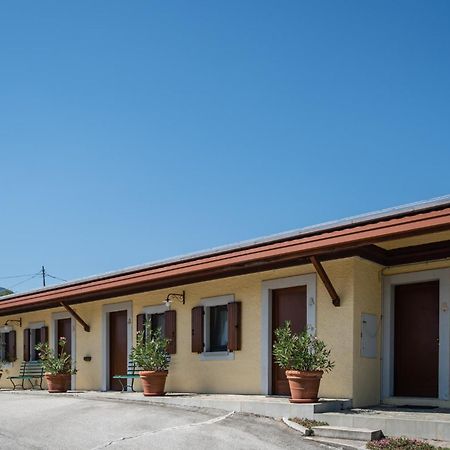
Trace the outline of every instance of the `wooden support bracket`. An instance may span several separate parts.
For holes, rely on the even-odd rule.
[[[86,332],[90,332],[90,327],[74,310],[68,305],[63,302],[59,303],[66,309],[77,322],[79,322]]]
[[[333,305],[337,307],[340,306],[340,297],[339,297],[322,265],[319,260],[314,256],[310,256],[310,260],[319,276],[324,284],[332,300]]]

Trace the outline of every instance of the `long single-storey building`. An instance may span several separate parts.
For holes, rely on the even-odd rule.
[[[18,294],[2,297],[0,304],[0,342],[0,358],[6,361],[0,387],[12,387],[6,376],[18,374],[21,362],[36,359],[35,343],[47,340],[55,347],[59,336],[66,336],[78,370],[72,381],[72,390],[107,390],[120,388],[113,376],[126,371],[128,357],[138,330],[146,318],[170,337],[171,362],[166,387],[169,392],[186,392],[287,395],[288,388],[282,371],[274,365],[271,353],[273,330],[288,319],[298,328],[308,327],[331,348],[336,368],[322,379],[320,397],[351,399],[354,406],[367,406],[381,403],[450,406],[450,196],[433,200],[311,227],[252,241]]]

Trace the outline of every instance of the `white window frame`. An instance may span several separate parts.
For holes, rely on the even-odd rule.
[[[142,309],[144,310],[142,310],[145,315],[158,314],[164,313],[169,309],[164,305],[156,305],[152,306],[147,306]]]
[[[383,324],[382,347],[382,401],[393,396],[394,382],[394,311],[395,285],[409,284],[439,280],[439,358],[438,381],[438,400],[449,400],[450,378],[450,287],[450,268],[442,269],[430,270],[386,276],[383,279]]]
[[[132,339],[132,327],[133,301],[127,301],[125,302],[103,305],[102,310],[102,381],[101,390],[106,391],[110,388],[109,383],[109,313],[125,310],[127,311],[127,366],[129,363],[129,357],[132,347],[133,340]],[[127,390],[131,390],[129,387]]]
[[[49,343],[52,350],[56,353],[58,348],[58,344],[59,336],[57,336],[57,321],[63,319],[71,319],[71,350],[72,366],[75,370],[76,366],[76,322],[74,318],[67,312],[52,313],[52,325],[49,332]],[[71,379],[71,390],[76,390],[76,374],[72,374]]]
[[[142,309],[142,311],[145,316],[145,320],[147,320],[147,316],[149,315],[156,314],[163,314],[170,309],[165,305],[154,305],[152,306],[147,306]],[[169,361],[171,361],[172,355],[169,355]]]
[[[270,395],[272,383],[272,290],[300,286],[306,286],[307,310],[307,324],[308,330],[312,335],[316,335],[316,273],[288,277],[268,280],[263,281],[261,285],[261,391],[263,395]]]
[[[203,361],[220,360],[234,360],[235,358],[234,352],[225,351],[215,352],[211,352],[207,350],[210,345],[210,330],[209,326],[210,322],[209,308],[215,306],[219,306],[226,305],[231,302],[235,302],[235,298],[234,294],[229,294],[225,295],[217,296],[202,299],[201,304],[204,309],[203,322],[204,338],[205,348],[203,352],[199,354],[199,359]]]
[[[163,305],[156,305],[152,306],[148,306],[143,308],[143,312],[145,315],[145,321],[147,321],[147,316],[150,316],[154,314],[163,314],[168,310],[167,306]]]
[[[40,322],[34,322],[29,324],[26,328],[30,329],[30,361],[37,361],[31,359],[32,353],[36,351],[35,350],[34,348],[36,344],[35,340],[35,336],[34,333],[31,333],[31,330],[39,329],[46,326],[44,321]]]

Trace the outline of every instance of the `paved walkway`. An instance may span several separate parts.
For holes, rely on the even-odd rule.
[[[257,395],[200,394],[190,393],[170,393],[165,396],[157,397],[144,397],[142,392],[124,392],[110,391],[106,392],[92,391],[71,391],[64,395],[75,396],[80,398],[104,400],[115,400],[125,402],[137,402],[178,407],[209,408],[259,415],[272,418],[292,417],[313,418],[315,413],[331,411],[340,411],[346,407],[348,400],[324,400],[314,404],[296,404],[290,403],[287,397],[280,397]],[[27,391],[30,396],[43,391]]]
[[[1,391],[0,396],[0,449],[93,449],[111,448],[150,449],[183,449],[187,448],[220,450],[232,448],[237,449],[296,449],[315,450],[323,447],[316,443],[304,441],[297,432],[288,428],[281,421],[212,409],[174,408],[170,406],[160,406],[136,400],[122,401],[129,394],[122,394],[122,400],[104,397],[106,401],[87,395],[49,394],[45,391],[35,392],[17,392]]]

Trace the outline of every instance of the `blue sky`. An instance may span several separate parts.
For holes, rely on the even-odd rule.
[[[5,1],[0,3],[0,164],[1,168],[0,285],[9,287],[22,280],[1,277],[37,272],[43,263],[53,275],[69,280],[171,256],[449,193],[450,133],[450,2],[446,1],[241,1],[80,1],[72,2],[50,1]],[[38,278],[12,288],[18,291],[39,287]]]

